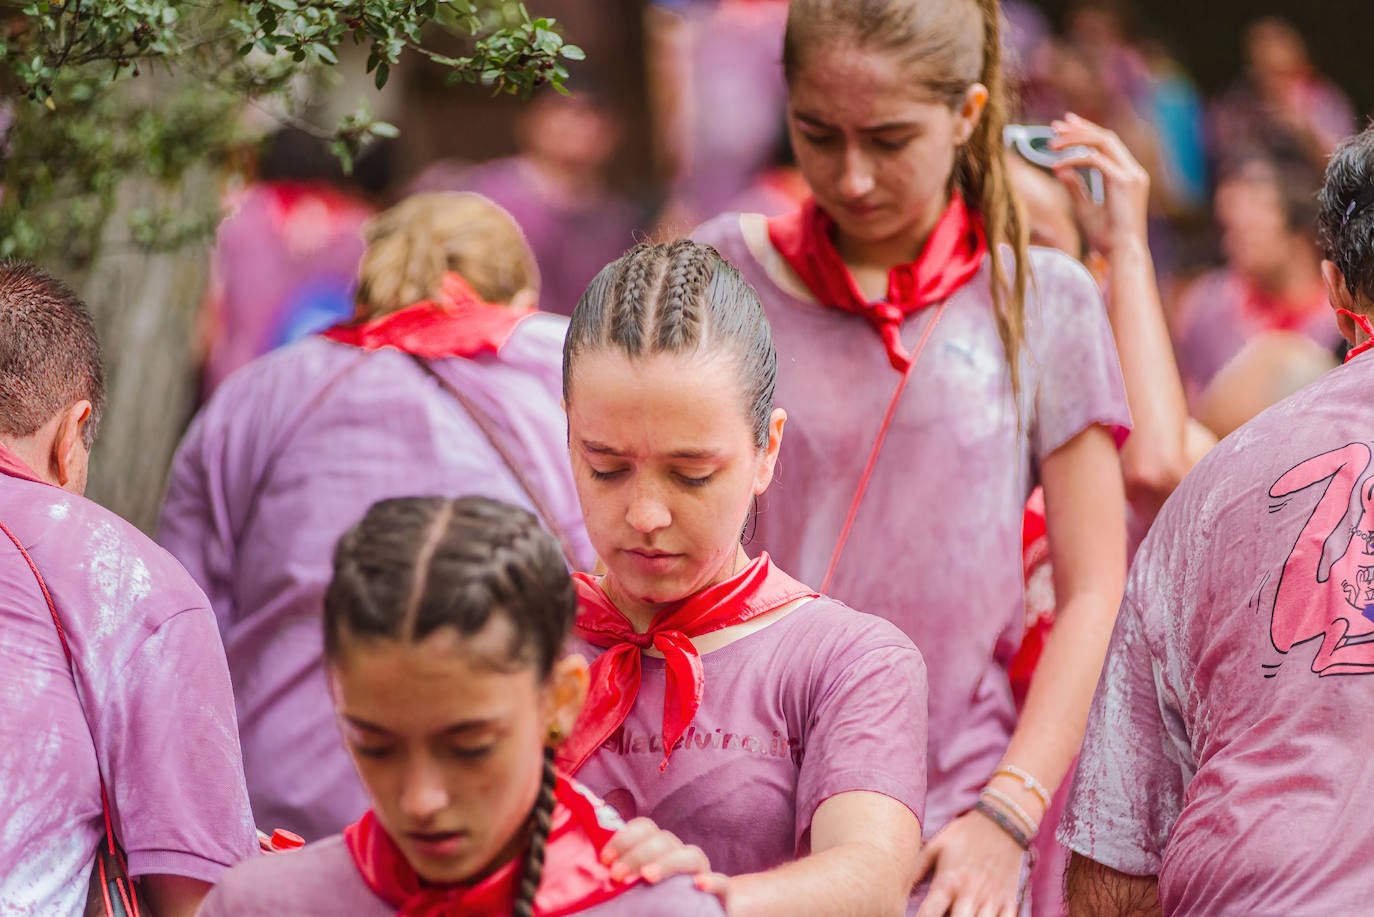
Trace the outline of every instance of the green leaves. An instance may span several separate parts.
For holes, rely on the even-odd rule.
[[[450,81],[480,84],[505,93],[526,94],[546,84],[561,90],[569,75],[565,64],[586,58],[581,48],[565,43],[553,19],[532,17],[523,4],[506,0],[168,0],[32,0],[18,9],[0,10],[0,84],[10,88],[14,121],[0,155],[6,191],[0,201],[0,254],[36,255],[55,248],[68,253],[92,250],[113,205],[113,192],[123,176],[142,173],[173,184],[196,165],[221,162],[241,141],[238,112],[246,102],[291,113],[300,79],[338,67],[344,46],[367,47],[367,68],[380,90],[406,55],[419,55],[450,71]],[[348,169],[360,151],[377,137],[395,137],[396,128],[360,110],[329,132],[331,147]],[[440,55],[425,46],[425,37],[440,31],[472,37],[466,56]],[[144,214],[132,241],[149,246],[161,238],[185,238],[185,228],[163,234],[170,222]]]

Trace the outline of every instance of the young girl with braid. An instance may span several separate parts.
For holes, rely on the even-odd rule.
[[[681,875],[661,882],[621,881],[601,859],[621,821],[612,809],[554,768],[554,748],[572,726],[586,689],[586,662],[577,656],[558,658],[575,612],[576,596],[557,543],[527,511],[483,497],[446,498],[397,498],[378,503],[339,541],[324,605],[324,642],[330,691],[346,744],[373,806],[342,832],[296,851],[260,857],[227,874],[205,902],[202,915],[409,915],[413,917],[552,917],[581,914],[603,917],[723,917],[719,902]]]
[[[913,644],[890,623],[852,610],[783,574],[765,554],[747,555],[752,501],[770,486],[787,416],[772,403],[778,362],[758,296],[710,247],[682,241],[669,246],[639,246],[601,272],[583,295],[571,319],[564,355],[564,390],[573,472],[589,536],[605,566],[605,576],[575,576],[581,601],[571,650],[593,659],[588,701],[561,758],[568,769],[625,815],[644,816],[699,849],[712,872],[697,881],[724,897],[730,915],[892,915],[905,913],[916,870],[925,787],[925,665]]]
[[[930,667],[929,784],[921,916],[1015,913],[1029,843],[1078,746],[1123,586],[1125,543],[1122,475],[1116,449],[1130,420],[1119,365],[1102,301],[1087,270],[1062,253],[1030,248],[1001,156],[1005,110],[996,0],[792,0],[783,51],[792,145],[813,197],[800,211],[773,219],[730,213],[707,223],[693,237],[716,247],[760,293],[782,357],[777,400],[790,412],[794,446],[779,465],[777,486],[759,511],[758,543],[782,564],[836,598],[897,624],[920,648]],[[1020,535],[1025,500],[1038,480],[1044,487],[1059,615],[1019,719],[1006,674],[1024,629]]]

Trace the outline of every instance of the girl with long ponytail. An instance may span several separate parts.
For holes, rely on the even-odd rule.
[[[557,541],[527,511],[486,498],[396,498],[377,503],[339,542],[323,611],[326,673],[345,743],[373,806],[343,832],[294,851],[259,858],[231,871],[205,902],[202,915],[406,915],[410,917],[640,917],[722,917],[721,904],[682,875],[651,885],[639,875],[623,879],[604,862],[622,825],[617,812],[557,769],[555,755],[578,715],[587,689],[587,666],[582,656],[561,656],[578,601]]]
[[[1022,897],[1028,848],[1078,746],[1125,579],[1124,499],[1117,448],[1130,423],[1119,363],[1100,295],[1087,271],[1063,254],[1031,247],[1001,152],[1008,103],[1001,71],[998,0],[791,0],[782,58],[789,89],[788,123],[798,164],[814,195],[798,212],[775,218],[726,213],[692,234],[717,248],[757,290],[772,326],[779,359],[776,400],[789,414],[792,448],[777,466],[777,483],[759,509],[756,542],[790,572],[855,608],[887,618],[913,639],[929,664],[929,781],[920,884],[912,910],[923,916],[1014,913]],[[1006,673],[1025,627],[1020,555],[1022,508],[1037,481],[1045,487],[1060,616],[1018,720]]]

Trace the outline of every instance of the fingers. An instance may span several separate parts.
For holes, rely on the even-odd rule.
[[[953,902],[951,893],[944,886],[933,886],[930,892],[922,903],[917,913],[917,917],[945,917]]]
[[[728,904],[729,877],[719,873],[705,872],[695,876],[694,883],[699,890],[715,896],[724,904]]]
[[[1054,121],[1051,125],[1057,135],[1049,142],[1052,149],[1061,150],[1071,146],[1084,146],[1104,154],[1107,158],[1128,171],[1137,170],[1144,171],[1124,143],[1116,133],[1069,112],[1064,119]]]
[[[614,835],[603,850],[602,859],[604,863],[612,862],[634,847],[659,831],[658,826],[652,821],[646,818],[637,818],[630,821]]]
[[[630,822],[614,836],[603,851],[602,862],[611,866],[611,878],[616,881],[625,881],[637,875],[652,884],[672,875],[704,873],[710,870],[709,860],[699,847],[684,844],[674,833],[659,828],[655,823],[647,819],[639,818]]]

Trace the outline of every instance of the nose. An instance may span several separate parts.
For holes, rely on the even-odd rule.
[[[659,488],[648,482],[642,482],[634,487],[626,513],[626,521],[637,532],[648,535],[667,527],[671,521],[671,514]]]
[[[868,158],[856,143],[847,147],[844,154],[839,184],[839,191],[846,200],[857,201],[874,189],[874,177],[872,165]]]
[[[430,757],[426,755],[413,758],[405,772],[399,803],[402,814],[411,822],[422,825],[428,823],[449,804],[449,795],[437,763]]]

